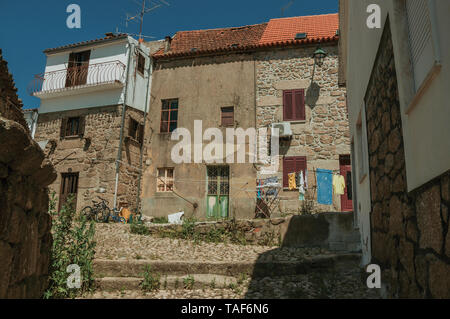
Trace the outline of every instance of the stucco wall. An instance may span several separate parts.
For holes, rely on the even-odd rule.
[[[185,211],[187,216],[195,216],[202,219],[206,217],[206,181],[207,175],[205,162],[194,164],[174,164],[171,158],[172,147],[179,141],[170,141],[170,134],[160,133],[161,108],[163,99],[179,98],[178,128],[187,128],[191,133],[191,140],[194,144],[194,120],[203,120],[203,131],[208,128],[220,128],[225,138],[225,128],[220,127],[221,121],[220,113],[221,107],[235,106],[235,126],[243,128],[255,127],[254,97],[254,63],[251,55],[231,55],[227,56],[198,58],[157,63],[152,77],[152,91],[149,118],[149,126],[151,142],[148,146],[143,182],[142,204],[144,214],[155,216],[163,216],[180,211]],[[255,191],[248,192],[249,189],[255,189],[256,172],[252,164],[230,164],[230,203],[229,216],[242,217],[250,217],[254,215]],[[157,168],[175,167],[175,192],[193,203],[198,203],[198,208],[194,210],[193,205],[172,193],[156,193],[156,180]],[[204,145],[209,144],[205,140]]]

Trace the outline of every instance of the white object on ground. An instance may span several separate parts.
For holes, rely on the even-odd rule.
[[[182,223],[181,218],[183,217],[184,213],[185,212],[179,212],[174,214],[168,215],[168,222],[171,224],[180,224]]]

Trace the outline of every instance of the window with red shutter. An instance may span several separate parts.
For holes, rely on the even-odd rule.
[[[233,126],[234,124],[234,107],[222,107],[221,110],[221,125],[224,126]]]
[[[294,157],[285,157],[283,160],[283,187],[285,188],[289,187],[289,182],[288,175],[291,173],[297,173],[301,171],[305,174],[307,166],[307,161],[305,156],[296,156]]]
[[[299,89],[295,90],[287,90],[283,91],[283,121],[302,121],[306,119],[305,112],[305,104],[304,89]]]

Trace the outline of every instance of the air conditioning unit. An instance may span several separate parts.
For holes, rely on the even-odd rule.
[[[291,126],[289,122],[283,122],[281,123],[273,123],[272,126],[272,135],[274,135],[274,129],[278,129],[280,138],[291,137],[293,134],[291,128]]]

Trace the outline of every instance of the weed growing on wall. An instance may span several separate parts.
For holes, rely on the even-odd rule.
[[[149,264],[146,268],[145,272],[143,274],[144,279],[141,284],[141,286],[142,290],[147,292],[156,291],[160,289],[160,284],[161,286],[160,279],[161,278],[160,274],[156,273],[153,272],[150,265]],[[167,285],[166,281],[164,285]],[[167,277],[166,280],[167,282]]]
[[[50,274],[49,286],[43,297],[47,299],[68,298],[73,298],[93,289],[93,270],[92,266],[95,253],[96,242],[94,241],[95,229],[95,221],[87,221],[86,216],[77,216],[72,204],[74,198],[69,198],[66,204],[58,211],[56,208],[56,198],[55,193],[52,193],[49,205],[49,212],[52,217],[52,230],[53,242],[51,254]],[[68,265],[78,265],[80,272],[81,287],[77,288],[70,288],[68,284],[68,279],[71,274],[67,272]]]

